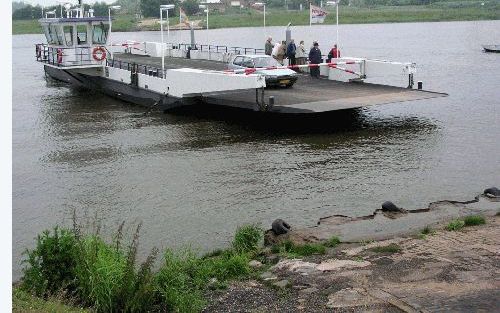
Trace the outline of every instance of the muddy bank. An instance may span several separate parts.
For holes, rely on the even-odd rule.
[[[298,259],[282,258],[259,276],[249,281],[233,283],[227,290],[210,293],[211,304],[205,308],[205,312],[407,312],[462,312],[495,311],[500,305],[500,215],[486,217],[486,225],[467,227],[459,231],[448,231],[440,227],[426,235],[402,237],[372,242],[368,244],[344,243],[328,250],[325,255],[315,255]]]
[[[427,226],[433,227],[449,220],[471,215],[495,216],[500,210],[500,197],[487,196],[483,193],[468,201],[462,201],[444,200],[430,203],[427,207],[413,210],[407,210],[403,208],[396,208],[399,210],[375,209],[373,214],[359,217],[352,217],[341,215],[333,215],[321,218],[315,226],[311,227],[297,228],[293,227],[284,234],[277,235],[271,230],[266,231],[265,240],[267,245],[275,244],[286,241],[291,241],[298,244],[323,242],[334,236],[338,237],[343,242],[360,242],[372,240],[383,240],[405,235],[415,234]]]

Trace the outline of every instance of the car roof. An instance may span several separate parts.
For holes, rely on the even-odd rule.
[[[271,56],[263,54],[238,54],[240,55],[236,55],[235,58],[238,57],[243,56],[241,57],[257,58],[271,58]]]

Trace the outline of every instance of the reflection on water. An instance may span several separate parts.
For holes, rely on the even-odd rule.
[[[146,113],[145,109],[85,90],[69,89],[66,85],[45,79],[41,67],[33,61],[33,43],[41,41],[41,36],[30,35],[14,36],[13,127],[13,244],[14,278],[18,278],[21,252],[32,244],[37,233],[58,223],[71,224],[72,211],[91,228],[93,219],[101,220],[103,233],[110,235],[124,219],[130,227],[142,220],[141,250],[148,251],[153,247],[177,247],[189,243],[206,250],[225,246],[238,225],[255,222],[269,225],[274,218],[284,218],[294,225],[313,225],[320,217],[334,214],[367,215],[386,199],[406,208],[417,208],[439,199],[468,199],[490,185],[499,185],[500,153],[496,134],[500,134],[500,94],[497,81],[485,77],[496,77],[500,58],[482,53],[479,45],[500,36],[499,21],[485,22],[367,25],[343,25],[346,54],[378,58],[418,61],[419,66],[418,79],[424,80],[424,87],[449,93],[450,97],[339,112],[315,120],[279,119],[258,114],[235,114],[231,112],[178,112],[174,114]],[[238,39],[231,30],[210,30],[211,41],[258,47],[264,37],[254,29],[238,29]],[[113,34],[115,39],[158,40],[158,32]],[[293,30],[296,38],[305,37],[311,30],[307,27],[298,27]],[[278,39],[283,29],[271,27],[267,31]],[[320,42],[328,44],[328,32],[318,33]],[[477,60],[473,68],[465,60]],[[451,53],[459,59],[448,60]],[[172,36],[186,36],[182,31]],[[471,39],[464,46],[462,38]]]

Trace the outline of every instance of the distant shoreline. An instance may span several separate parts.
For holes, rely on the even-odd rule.
[[[382,6],[371,8],[345,7],[340,8],[339,24],[346,24],[397,23],[424,22],[466,21],[489,20],[500,20],[500,5],[489,7],[476,7],[460,8],[438,7],[430,6],[408,6],[392,7]],[[214,29],[243,27],[261,27],[263,23],[263,15],[257,11],[238,14],[213,15],[209,17],[209,28]],[[147,19],[137,20],[131,15],[117,15],[113,25],[113,31],[120,32],[154,31],[160,29],[156,19]],[[284,26],[291,22],[293,26],[309,25],[308,11],[286,11],[270,10],[266,15],[266,26]],[[42,34],[42,30],[37,20],[12,20],[12,34]],[[335,14],[329,14],[323,25],[335,24]],[[198,20],[200,26],[205,25],[206,21],[203,16],[192,16],[191,20]],[[178,24],[178,18],[173,16],[170,20],[170,25]]]

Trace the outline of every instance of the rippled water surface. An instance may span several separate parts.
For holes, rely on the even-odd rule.
[[[332,122],[342,126],[322,130],[291,132],[254,127],[249,122],[156,113],[144,117],[144,109],[91,92],[72,89],[63,84],[45,79],[43,69],[34,59],[34,44],[44,40],[40,35],[13,35],[13,246],[14,278],[19,278],[21,253],[26,248],[32,247],[37,233],[56,224],[70,224],[73,210],[84,221],[101,220],[104,233],[110,235],[123,219],[131,226],[143,222],[141,242],[143,254],[153,247],[177,247],[189,243],[204,250],[226,246],[238,224],[257,222],[267,226],[276,218],[282,218],[297,226],[313,225],[320,217],[333,214],[362,215],[370,213],[388,198],[406,208],[418,208],[439,199],[469,199],[491,185],[500,185],[500,54],[483,54],[480,44],[499,44],[500,21],[421,23],[362,25],[341,25],[341,47],[344,55],[418,62],[417,79],[424,81],[424,88],[449,93],[449,97],[373,107],[335,118]],[[260,28],[197,31],[198,42],[239,46],[262,47],[266,34]],[[294,27],[292,36],[297,40],[318,40],[325,55],[335,35],[335,26]],[[159,32],[113,33],[113,42],[129,39],[160,41]],[[189,32],[171,32],[172,41],[188,42]],[[266,29],[276,40],[284,37],[283,27],[274,27]]]

